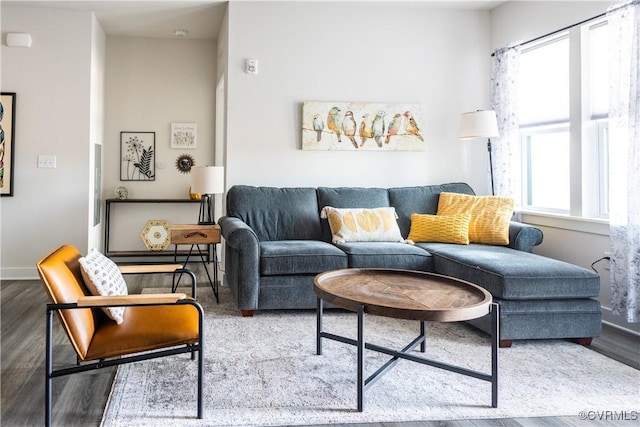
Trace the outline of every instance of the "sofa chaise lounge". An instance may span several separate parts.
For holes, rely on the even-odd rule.
[[[500,306],[500,343],[502,347],[510,346],[513,340],[567,338],[587,345],[601,332],[601,307],[596,298],[600,290],[600,278],[594,271],[532,253],[533,247],[542,243],[543,231],[533,226],[510,221],[508,245],[434,243],[368,242],[332,243],[332,232],[327,220],[320,217],[325,206],[337,208],[366,208],[395,207],[399,229],[404,239],[409,235],[412,213],[436,215],[441,192],[475,195],[472,188],[464,183],[391,188],[370,188],[352,187],[284,188],[237,185],[230,188],[227,194],[227,214],[218,220],[225,243],[225,282],[230,288],[234,301],[245,316],[252,316],[256,310],[289,309],[311,309],[317,307],[312,281],[318,273],[341,268],[395,268],[439,273],[472,282],[486,288]],[[470,323],[486,332],[490,332],[489,317],[485,316]]]

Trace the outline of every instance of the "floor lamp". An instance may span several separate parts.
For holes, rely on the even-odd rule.
[[[496,113],[492,110],[477,110],[477,111],[465,113],[461,115],[460,139],[476,139],[487,138],[487,147],[489,159],[492,195],[495,195],[493,171],[491,142],[490,138],[499,136],[498,131]]]
[[[199,167],[195,166],[191,168],[191,192],[201,194],[201,200],[198,224],[205,225],[215,224],[214,215],[214,204],[212,195],[224,193],[224,167],[220,166],[209,166]]]

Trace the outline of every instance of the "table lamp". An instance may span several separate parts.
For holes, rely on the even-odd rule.
[[[201,200],[198,224],[207,225],[215,224],[214,215],[213,194],[220,194],[224,193],[224,167],[220,166],[195,166],[191,168],[191,190],[192,192],[201,194]]]
[[[491,138],[499,135],[496,115],[495,111],[491,110],[476,110],[478,111],[465,113],[461,115],[460,135],[460,139],[476,139],[487,138],[487,148],[489,156],[492,195],[495,195],[493,174]]]

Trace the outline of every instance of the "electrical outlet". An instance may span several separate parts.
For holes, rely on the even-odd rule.
[[[39,155],[38,158],[38,168],[56,168],[56,156],[50,155]]]

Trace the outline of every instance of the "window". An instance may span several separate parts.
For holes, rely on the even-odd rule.
[[[520,122],[522,153],[523,195],[522,206],[526,210],[556,213],[585,217],[606,217],[608,213],[608,84],[608,27],[603,21],[572,30],[523,49],[520,62]]]
[[[569,41],[568,34],[560,37],[523,50],[521,57],[520,88],[520,123],[526,126],[547,124],[561,121],[568,122],[569,118]]]
[[[570,134],[569,130],[570,108],[570,99],[569,38],[567,33],[559,37],[529,48],[523,51],[521,57],[520,88],[520,115],[523,161],[523,206],[533,209],[563,213],[569,213],[570,175]]]
[[[528,173],[525,177],[525,185],[528,190],[527,195],[526,205],[545,209],[569,212],[570,179],[569,174],[569,133],[568,125],[547,127],[538,127],[522,132],[524,144],[524,157],[526,162],[524,170]]]
[[[609,211],[609,142],[608,121],[604,120],[598,124],[598,154],[597,159],[598,163],[597,168],[598,172],[598,215],[602,217],[608,217]]]
[[[592,119],[607,117],[609,109],[609,76],[608,43],[609,38],[607,22],[603,22],[591,26],[588,30],[588,64],[589,72],[588,76],[589,80],[589,106],[590,114]]]
[[[589,69],[589,96],[588,103],[590,118],[589,128],[595,132],[596,150],[594,170],[598,171],[597,181],[594,185],[598,191],[597,205],[591,210],[594,216],[608,217],[609,197],[609,158],[608,149],[609,145],[608,134],[609,90],[609,60],[608,55],[609,33],[606,21],[590,26],[588,30],[588,39],[589,55],[588,59]]]

